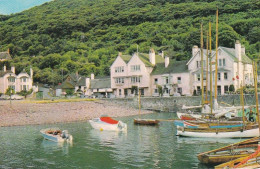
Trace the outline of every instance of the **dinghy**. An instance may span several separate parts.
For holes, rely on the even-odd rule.
[[[159,124],[159,120],[149,119],[134,119],[134,124],[143,125],[158,125]]]
[[[91,120],[89,120],[89,122],[94,129],[97,129],[103,131],[103,130],[114,131],[126,131],[127,129],[127,124],[123,123],[122,121],[118,121],[113,119],[110,117],[102,117],[98,118],[95,118]]]
[[[46,128],[48,129],[43,129],[40,131],[43,137],[48,140],[56,142],[62,142],[66,141],[71,143],[73,139],[72,135],[69,134],[67,130],[65,130],[61,131],[60,129],[56,128]]]

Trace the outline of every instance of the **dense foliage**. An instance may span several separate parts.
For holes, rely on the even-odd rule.
[[[0,16],[0,46],[2,51],[7,50],[9,47],[13,58],[12,62],[4,63],[9,66],[11,64],[15,65],[18,72],[25,68],[29,72],[29,65],[33,66],[34,72],[34,81],[43,83],[58,84],[67,73],[78,71],[83,75],[88,75],[93,72],[97,75],[109,75],[109,68],[119,52],[132,54],[136,49],[137,43],[139,46],[139,51],[147,53],[152,46],[156,51],[164,50],[169,56],[179,60],[191,58],[191,49],[193,45],[199,45],[200,41],[200,23],[203,22],[205,35],[208,28],[208,22],[212,21],[212,28],[213,42],[215,35],[215,17],[217,6],[219,9],[219,46],[234,47],[235,40],[239,39],[246,48],[247,55],[251,57],[257,57],[259,54],[260,42],[259,43],[260,31],[259,27],[260,23],[260,0],[254,0],[163,0],[159,1],[155,0],[56,0],[20,13],[6,16]]]

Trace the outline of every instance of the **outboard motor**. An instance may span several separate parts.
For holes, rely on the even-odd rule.
[[[69,138],[69,135],[67,130],[63,130],[62,132],[62,136],[61,134],[62,138],[67,139]]]

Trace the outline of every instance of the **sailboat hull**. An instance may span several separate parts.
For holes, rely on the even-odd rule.
[[[221,131],[215,130],[215,132],[211,131],[208,131],[202,132],[198,130],[199,131],[185,131],[185,128],[181,127],[178,126],[176,135],[178,136],[193,137],[203,137],[220,138],[246,138],[255,137],[259,135],[259,130],[258,128],[254,128],[245,130],[242,130],[238,129],[234,131]]]

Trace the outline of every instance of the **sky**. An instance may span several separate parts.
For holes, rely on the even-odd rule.
[[[0,14],[9,15],[9,14],[21,12],[28,9],[38,5],[44,4],[43,3],[51,1],[52,0],[0,0]]]

